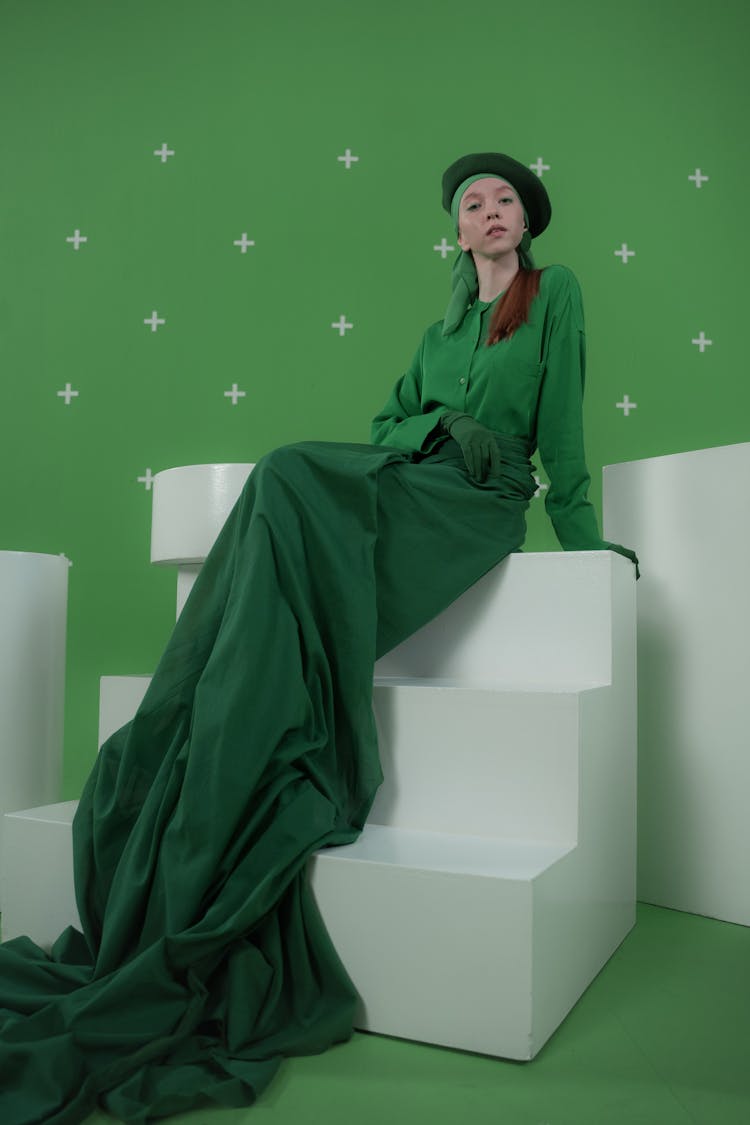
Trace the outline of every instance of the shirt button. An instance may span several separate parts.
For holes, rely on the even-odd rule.
[[[462,376],[459,380],[460,385],[464,385],[466,383],[466,379],[463,377]]]

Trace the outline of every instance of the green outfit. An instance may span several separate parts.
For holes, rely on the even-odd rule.
[[[122,1121],[137,1122],[211,1104],[235,1107],[253,1102],[285,1055],[317,1052],[350,1034],[356,995],[334,951],[306,884],[306,860],[318,848],[354,841],[364,823],[381,777],[371,705],[373,660],[420,627],[523,541],[526,509],[536,487],[528,457],[534,433],[558,483],[550,509],[567,546],[594,546],[595,524],[582,496],[583,464],[574,404],[581,399],[577,290],[569,273],[554,268],[544,282],[533,330],[497,352],[478,347],[488,314],[478,306],[453,340],[428,330],[417,357],[374,426],[374,445],[306,443],[283,447],[259,461],[202,568],[137,715],[103,745],[85,788],[74,824],[76,891],[84,935],[68,929],[48,956],[23,937],[0,946],[0,1121],[13,1125],[73,1125],[98,1104]],[[498,430],[501,471],[481,485],[469,479],[459,447],[437,427],[442,408],[461,405]]]
[[[585,333],[580,288],[571,270],[556,264],[542,271],[538,298],[533,302],[529,319],[510,338],[488,348],[484,347],[494,302],[474,301],[457,330],[445,338],[440,321],[428,328],[410,366],[373,425],[372,440],[414,450],[429,450],[443,439],[438,423],[446,408],[473,416],[490,429],[525,440],[531,455],[537,447],[551,483],[544,500],[561,546],[567,550],[615,549],[634,560],[633,553],[601,539],[594,509],[586,497],[590,479],[585,460],[582,424],[582,404],[585,370]]]

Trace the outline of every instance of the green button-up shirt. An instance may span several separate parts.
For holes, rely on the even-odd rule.
[[[542,270],[539,293],[531,305],[529,320],[508,339],[487,348],[486,340],[494,302],[474,301],[457,331],[444,338],[441,320],[428,328],[407,372],[399,380],[384,407],[372,423],[372,442],[428,452],[442,439],[439,420],[448,409],[471,415],[490,429],[527,439],[531,454],[537,449],[551,482],[544,501],[562,548],[569,550],[604,549],[595,512],[586,495],[591,480],[585,462],[582,417],[582,401],[585,371],[585,331],[580,286],[571,270],[555,264]]]

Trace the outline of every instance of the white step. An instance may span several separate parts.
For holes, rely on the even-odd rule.
[[[494,767],[484,750],[476,755],[476,734],[487,746],[496,727],[492,722],[454,749],[455,763],[446,759],[447,740],[433,737],[434,772],[428,742],[416,753],[399,753],[360,840],[349,847],[320,852],[312,864],[312,885],[331,936],[364,1001],[358,1026],[374,1031],[520,1059],[533,1058],[635,922],[636,754],[632,700],[618,698],[610,687],[560,697],[559,751],[569,756],[564,771],[548,776],[556,742],[521,737],[506,760],[508,791],[503,791],[503,771],[498,769],[496,786],[485,784]],[[420,779],[428,788],[441,770],[453,771],[459,812],[419,791]],[[508,693],[507,720],[515,707],[544,710],[554,696]],[[463,815],[470,814],[473,794],[477,834],[466,833]],[[425,831],[416,827],[420,822],[460,831]],[[402,705],[412,703],[414,693],[398,687]],[[494,835],[479,835],[492,828],[495,807],[501,808]],[[531,840],[526,821],[532,821],[540,839]],[[399,814],[399,801],[413,823],[410,828]],[[512,796],[524,811],[514,818]],[[569,811],[576,804],[573,829]],[[540,768],[534,784],[534,761]]]
[[[253,463],[221,463],[175,467],[155,474],[152,493],[151,562],[158,564],[197,563],[203,562],[253,468]]]
[[[538,1052],[635,922],[634,901],[623,887],[588,887],[587,878],[596,864],[575,849],[559,845],[451,836],[369,825],[354,845],[318,852],[311,862],[311,884],[333,941],[362,998],[355,1026],[366,1030],[514,1059],[530,1059]]]
[[[177,467],[155,474],[152,495],[151,561],[158,565],[176,565],[178,570],[176,612],[179,616],[203,562],[241,491],[247,478],[254,467],[254,463],[224,463]]]
[[[0,550],[0,813],[47,802],[57,798],[62,762],[68,570],[68,560],[58,555]],[[0,826],[0,855],[3,846]]]
[[[78,801],[67,802],[8,813],[3,818],[4,851],[0,856],[0,893],[3,909],[1,921],[3,941],[26,934],[46,950],[69,924],[81,928],[74,896],[71,826]]]
[[[99,715],[99,746],[117,730],[133,718],[144,696],[151,681],[151,675],[130,675],[128,676],[100,676]]]
[[[405,684],[376,682],[373,699],[384,779],[369,817],[372,823],[437,832],[536,841],[576,842],[578,829],[578,790],[580,735],[580,692],[498,691],[432,685],[428,680]]]
[[[632,563],[611,552],[552,552],[512,555],[490,571],[441,614],[376,663],[377,675],[445,680],[469,686],[574,689],[612,682],[617,658],[623,662],[626,676],[634,659],[635,594]]]
[[[639,774],[639,898],[653,903],[750,926],[750,819],[747,806],[750,787],[750,713],[748,635],[750,616],[748,486],[750,482],[750,442],[653,458],[607,467],[604,472],[604,524],[607,537],[637,546],[642,562],[642,577],[638,584]]]
[[[438,832],[542,841],[576,842],[578,830],[579,758],[581,747],[581,709],[583,697],[600,692],[611,703],[611,687],[561,692],[470,689],[423,681],[400,683],[377,679],[372,696],[384,777],[369,818],[372,823]],[[101,677],[100,743],[132,717],[150,682],[150,676]],[[610,743],[620,737],[615,729],[602,734]]]
[[[355,1025],[362,1029],[515,1059],[533,1058],[634,924],[633,882],[596,879],[606,860],[580,847],[432,833],[368,825],[354,845],[320,851],[311,862],[311,886],[333,941],[362,998]],[[16,861],[3,872],[5,895],[15,908],[3,918],[3,941],[26,933],[47,949],[66,925],[80,926],[73,898],[70,830],[76,802],[6,815],[8,852]]]

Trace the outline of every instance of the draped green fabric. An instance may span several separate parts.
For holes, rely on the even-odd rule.
[[[125,1122],[142,1122],[193,1107],[250,1105],[287,1055],[318,1052],[350,1035],[356,994],[331,944],[306,882],[306,860],[320,847],[351,842],[360,833],[381,777],[371,705],[373,661],[427,621],[524,540],[524,512],[535,489],[524,440],[498,437],[503,472],[480,486],[469,480],[456,442],[445,440],[427,453],[381,445],[306,443],[282,448],[259,461],[198,577],[136,717],[104,743],[83,794],[74,825],[74,863],[83,935],[68,929],[48,956],[24,937],[0,946],[0,1123],[73,1125],[98,1105]]]

